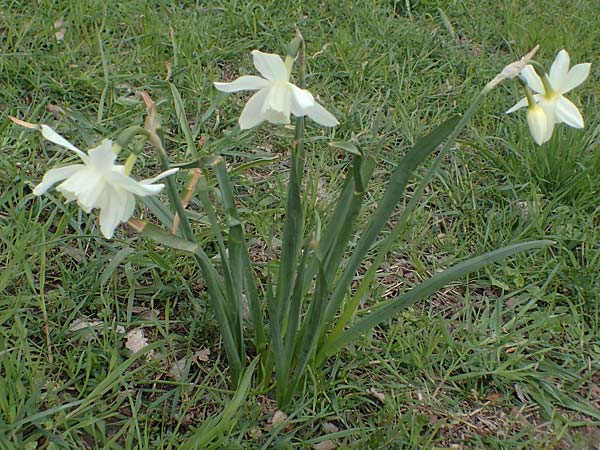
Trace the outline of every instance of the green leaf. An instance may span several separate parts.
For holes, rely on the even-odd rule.
[[[167,247],[192,253],[197,254],[200,249],[200,245],[198,243],[192,242],[174,235],[164,230],[158,226],[147,222],[143,222],[143,225],[137,230],[145,236]]]
[[[185,163],[172,164],[171,168],[172,167],[176,167],[182,170],[186,170],[196,168],[202,168],[200,169],[210,168],[221,156],[204,156],[195,159],[192,161]]]
[[[194,139],[185,111],[184,103],[178,90],[173,83],[169,83],[170,88],[174,103],[176,115],[179,121],[180,127],[184,134],[186,140],[187,150],[187,154],[192,157],[197,158],[198,155]]]
[[[221,156],[204,156],[192,161],[182,163],[172,164],[172,167],[176,167],[182,170],[186,170],[195,168],[199,168],[203,169],[210,168],[216,163]],[[264,166],[280,159],[279,157],[275,156],[276,157],[260,158],[256,159],[238,165],[229,169],[231,175],[238,175],[250,169]]]
[[[402,310],[410,306],[419,300],[431,295],[449,283],[480,269],[491,263],[496,262],[520,252],[542,248],[554,243],[549,240],[537,240],[512,245],[486,253],[455,265],[448,269],[435,275],[406,293],[400,296],[385,302],[373,312],[368,314],[353,325],[340,335],[331,340],[327,341],[320,351],[316,361],[321,362],[338,351],[347,344],[379,324],[388,320]]]
[[[103,287],[121,263],[129,257],[135,250],[131,247],[127,246],[117,252],[112,258],[110,262],[106,267],[103,272],[101,278],[101,284]]]
[[[337,313],[356,272],[398,203],[403,197],[404,191],[413,172],[444,140],[456,127],[459,122],[459,117],[455,116],[442,124],[416,144],[403,158],[392,173],[385,192],[367,228],[362,234],[330,298],[322,319],[322,327],[319,334],[323,335]]]
[[[180,446],[180,450],[211,449],[223,448],[222,438],[228,435],[237,422],[237,418],[242,412],[242,406],[248,394],[254,370],[258,362],[258,358],[256,358],[245,371],[237,389],[234,395],[219,415],[206,420],[197,428],[194,431],[190,438]]]
[[[174,218],[174,214],[157,198],[153,196],[147,196],[143,197],[138,197],[142,202],[166,228],[171,228],[173,223]]]
[[[330,142],[329,145],[331,147],[340,149],[352,155],[358,156],[362,156],[362,154],[358,148],[351,142],[347,141],[336,141],[334,142]]]

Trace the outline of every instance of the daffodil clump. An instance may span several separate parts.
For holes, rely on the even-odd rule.
[[[128,146],[137,132],[156,150],[163,172],[140,182],[129,176],[138,153],[132,151],[124,165],[115,163],[123,145],[106,138],[88,152],[80,150],[47,125],[36,125],[13,118],[17,124],[40,131],[44,138],[77,154],[82,162],[50,169],[32,192],[41,196],[54,186],[68,202],[75,202],[87,214],[97,209],[101,235],[110,240],[119,224],[127,221],[135,230],[167,247],[191,254],[202,273],[221,333],[233,384],[236,388],[256,366],[260,372],[259,386],[270,386],[275,372],[278,404],[288,405],[310,366],[317,368],[340,349],[395,314],[463,276],[516,253],[548,246],[553,242],[542,240],[516,243],[467,260],[450,267],[395,298],[380,303],[375,309],[361,310],[377,270],[408,221],[429,181],[435,176],[443,160],[487,93],[505,80],[521,77],[527,95],[507,112],[527,106],[527,121],[536,144],[547,143],[558,123],[581,129],[585,124],[579,109],[563,95],[582,83],[590,73],[590,64],[579,64],[569,69],[569,56],[565,50],[560,51],[548,74],[538,74],[539,64],[533,60],[537,47],[520,59],[508,65],[479,92],[463,115],[451,117],[406,151],[387,179],[379,206],[370,212],[366,229],[358,230],[360,213],[383,141],[380,127],[373,127],[369,144],[361,146],[355,133],[351,141],[330,144],[348,152],[351,161],[336,203],[325,220],[312,213],[302,190],[305,167],[304,138],[306,116],[323,127],[336,127],[340,122],[304,87],[305,48],[299,31],[284,57],[255,50],[251,52],[255,68],[262,76],[244,75],[231,82],[214,82],[216,89],[223,92],[256,91],[247,102],[238,120],[240,130],[250,130],[265,122],[287,126],[295,115],[295,130],[290,153],[285,215],[280,238],[281,250],[278,262],[267,267],[268,275],[257,280],[250,255],[229,169],[222,154],[198,156],[179,165],[181,172],[190,170],[185,195],[181,195],[173,178],[168,178],[180,169],[171,167],[155,104],[146,92],[141,93],[147,112],[144,127],[132,127],[124,132]],[[217,262],[204,252],[185,206],[192,196],[198,196],[220,257]],[[159,204],[157,217],[162,226],[139,219],[132,219],[136,198],[156,195],[164,189],[159,181],[164,178],[171,207]],[[434,153],[436,157],[386,239],[380,237],[401,201],[413,173]],[[187,135],[192,135],[179,93],[174,96],[178,118]],[[357,272],[372,251],[377,255],[357,289],[353,288]],[[212,180],[220,195],[210,196],[207,174]],[[249,365],[249,341],[254,347],[255,360]],[[297,85],[291,82],[295,62],[298,68]]]

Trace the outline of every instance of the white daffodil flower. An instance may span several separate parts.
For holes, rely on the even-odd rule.
[[[550,139],[555,124],[562,123],[575,128],[584,128],[584,120],[576,105],[562,95],[581,84],[588,77],[591,67],[590,63],[578,64],[569,69],[570,59],[568,53],[563,49],[558,54],[550,69],[550,73],[540,78],[531,65],[526,66],[520,74],[528,85],[535,93],[533,97],[545,113],[547,121],[547,129],[542,143]],[[511,113],[529,104],[527,98],[523,98],[506,112]]]
[[[289,81],[293,62],[291,58],[286,59],[286,64],[277,54],[269,54],[254,50],[252,54],[255,67],[264,78],[251,75],[242,76],[230,83],[214,82],[216,89],[223,92],[236,92],[246,90],[259,90],[250,99],[244,108],[239,119],[240,129],[250,129],[265,121],[275,124],[290,124],[290,113],[297,117],[307,116],[316,122],[327,127],[332,127],[339,124],[336,118],[318,103],[309,91],[298,87]]]
[[[35,195],[42,195],[59,181],[65,180],[55,188],[61,192],[68,202],[76,200],[79,206],[87,213],[96,208],[100,210],[99,217],[100,229],[103,235],[108,239],[112,238],[115,229],[120,223],[128,220],[133,213],[135,205],[135,195],[142,196],[148,196],[157,194],[164,188],[164,184],[152,184],[161,179],[174,173],[179,169],[170,169],[153,178],[140,181],[136,181],[127,175],[124,166],[115,164],[116,156],[113,150],[112,140],[104,139],[99,146],[91,149],[87,153],[75,147],[51,128],[42,124],[39,128],[44,138],[76,153],[82,160],[84,164],[75,164],[49,170],[44,176],[41,183],[36,186],[33,191]]]

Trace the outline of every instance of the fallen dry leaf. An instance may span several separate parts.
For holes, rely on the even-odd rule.
[[[85,319],[75,319],[71,324],[68,329],[68,331],[73,332],[81,330],[87,328],[98,328],[102,326],[103,322],[98,320],[93,320],[89,321]]]
[[[334,424],[330,422],[326,422],[322,424],[322,428],[324,432],[330,434],[339,432],[339,428]]]
[[[136,328],[128,332],[125,337],[126,342],[125,343],[126,348],[130,350],[133,354],[143,349],[149,345],[149,343],[144,333],[144,329],[140,327],[141,328]],[[146,360],[151,360],[154,356],[154,350],[150,350],[146,355]]]
[[[160,316],[160,310],[156,309],[152,309],[147,307],[141,306],[133,306],[132,309],[132,313],[136,314],[140,319],[150,321],[157,320]]]
[[[326,440],[314,445],[311,447],[315,450],[334,450],[338,447],[337,446],[333,441],[329,440]]]
[[[210,349],[206,348],[202,348],[194,353],[191,359],[195,362],[207,362],[209,361]]]
[[[64,18],[60,18],[53,22],[54,27],[55,31],[55,37],[58,43],[59,42],[63,42],[66,31],[66,26],[64,26]]]
[[[97,320],[89,320],[81,318],[78,318],[71,323],[68,328],[68,331],[74,333],[83,330],[87,330],[87,334],[83,332],[88,337],[92,337],[92,330],[97,330],[101,331],[104,327],[104,322]],[[125,333],[125,328],[119,324],[114,331],[121,334]]]
[[[208,362],[209,360],[210,349],[206,348],[202,348],[192,354],[191,358],[186,356],[174,362],[171,366],[169,370],[168,375],[178,381],[183,381],[184,375],[184,370],[186,366],[187,361],[189,360],[193,363]]]
[[[172,378],[178,381],[183,381],[184,371],[186,364],[187,358],[184,357],[174,362],[171,366],[168,372],[168,375]]]
[[[288,415],[282,411],[281,410],[277,410],[273,416],[270,421],[272,424],[276,426],[286,421],[288,417]]]
[[[502,398],[502,396],[500,393],[491,391],[485,398],[485,399],[493,404],[498,404]]]
[[[384,403],[385,401],[385,394],[376,390],[376,389],[372,387],[367,390],[367,392],[370,394],[375,398],[381,402]]]
[[[48,111],[52,113],[52,114],[56,120],[60,120],[66,116],[66,113],[64,109],[57,105],[53,104],[49,104],[47,107]],[[71,249],[67,247],[68,249],[73,251],[77,253],[77,255],[81,259],[77,262],[80,262],[82,258],[80,256],[82,253],[84,258],[85,256],[84,252],[79,249]]]

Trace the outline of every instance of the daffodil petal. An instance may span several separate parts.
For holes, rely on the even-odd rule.
[[[117,226],[123,221],[130,217],[133,212],[131,208],[132,203],[130,200],[131,194],[126,191],[119,191],[110,186],[106,192],[106,198],[108,199],[100,210],[99,219],[100,229],[104,237],[108,239],[111,239]]]
[[[269,81],[257,76],[251,75],[245,75],[229,83],[218,82],[214,82],[215,88],[220,91],[229,93],[241,91],[246,90],[259,90],[264,88],[270,85]]]
[[[149,179],[145,179],[140,181],[141,184],[150,184],[154,183],[159,180],[171,175],[179,171],[179,168],[172,168],[170,169],[165,171],[160,174],[159,175]]]
[[[125,222],[126,221],[132,216],[135,209],[135,199],[134,195],[129,195],[125,198],[127,199],[125,204],[124,205],[123,209],[123,213],[121,217],[121,222]]]
[[[569,71],[565,82],[560,93],[564,94],[565,93],[580,85],[589,75],[591,68],[591,63],[581,63],[583,64],[578,64],[572,67]]]
[[[160,192],[164,188],[164,184],[148,184],[139,182],[117,171],[113,171],[104,175],[106,178],[110,186],[127,191],[139,196],[145,196],[154,195]]]
[[[82,164],[76,164],[58,168],[50,169],[44,176],[41,183],[36,186],[33,191],[34,195],[42,195],[56,183],[70,177],[77,172],[86,167]]]
[[[319,103],[315,102],[313,106],[309,108],[306,112],[309,118],[323,126],[328,127],[333,127],[339,125],[338,120],[329,112],[322,106]]]
[[[279,55],[264,53],[254,49],[251,53],[253,57],[253,61],[256,68],[263,77],[271,81],[288,81],[289,75],[285,66],[284,62]]]
[[[58,186],[56,190],[60,192],[70,201],[77,199],[79,205],[85,212],[89,213],[96,205],[96,201],[99,195],[104,191],[105,187],[104,179],[101,174],[86,167],[78,171]]]
[[[527,98],[523,98],[512,107],[508,110],[505,112],[508,114],[516,111],[528,105],[528,103]]]
[[[80,150],[74,146],[63,137],[50,127],[46,125],[41,125],[41,133],[44,138],[56,144],[71,150],[78,154],[86,163],[88,157],[86,153]]]
[[[273,124],[289,124],[291,111],[293,94],[288,83],[276,83],[269,89],[269,93],[263,108],[264,119]]]
[[[543,142],[544,143],[550,140],[552,136],[555,123],[548,118],[547,117],[546,133],[544,137]]]
[[[56,188],[58,191],[64,194],[69,192],[77,198],[78,205],[85,211],[89,213],[92,209],[96,207],[98,199],[101,194],[107,187],[104,179],[101,175],[94,173],[90,173],[83,177],[77,177],[86,184],[79,183],[76,187],[73,183],[68,184],[66,182]]]
[[[569,100],[562,96],[556,103],[555,108],[555,112],[557,120],[575,128],[584,128],[584,121],[582,116],[577,107]]]
[[[528,107],[527,116],[527,120],[530,131],[535,142],[539,145],[543,144],[546,135],[548,122],[545,114],[542,108],[536,105]]]
[[[313,107],[316,103],[312,94],[308,90],[302,89],[291,83],[288,83],[291,90],[292,96],[292,100],[291,111],[295,116],[300,117],[306,115],[309,108]]]
[[[60,191],[65,198],[65,203],[69,203],[73,201],[77,200],[77,197],[73,192],[65,190],[62,190]],[[88,213],[92,210],[89,210],[85,212],[89,212]]]
[[[539,93],[544,93],[545,91],[543,84],[541,79],[534,69],[532,65],[527,65],[521,72],[521,77],[525,80],[527,84],[534,92]]]
[[[265,104],[269,95],[270,88],[266,88],[259,91],[252,96],[245,106],[240,116],[239,121],[240,128],[243,130],[252,128],[258,125],[265,120],[264,114]]]
[[[114,213],[119,220],[119,222],[123,222],[129,219],[133,213],[135,208],[135,199],[134,195],[127,191],[123,191],[112,197],[112,201],[110,202],[110,206],[115,208]]]
[[[560,122],[557,118],[555,113],[556,105],[556,98],[549,101],[544,98],[546,97],[541,97],[537,102],[544,111],[549,122],[554,124]]]
[[[558,54],[551,66],[549,74],[549,78],[553,88],[558,92],[564,92],[563,88],[567,80],[568,72],[569,70],[570,58],[567,52],[563,48]]]
[[[89,150],[88,152],[90,163],[99,170],[110,170],[114,165],[117,156],[113,149],[113,141],[106,139],[104,139],[99,146]]]

